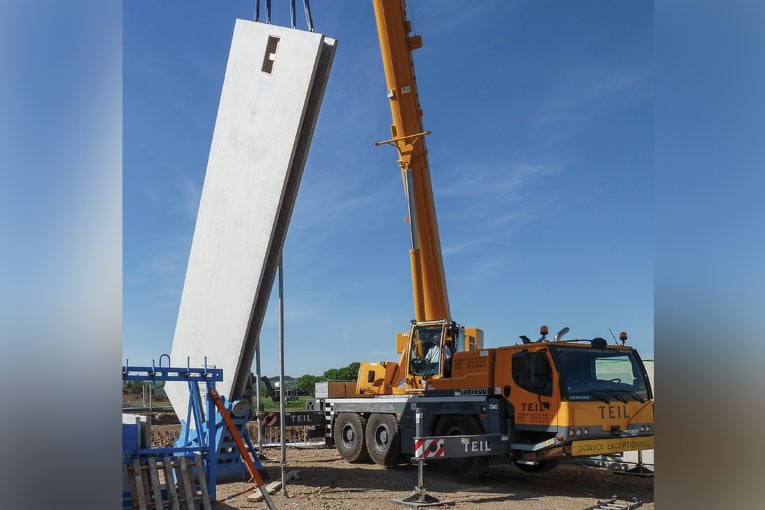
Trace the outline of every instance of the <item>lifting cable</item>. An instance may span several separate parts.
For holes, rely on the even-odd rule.
[[[314,26],[311,13],[309,0],[303,0],[303,4],[307,27],[310,32],[314,32]],[[290,0],[290,14],[291,28],[296,29],[296,21],[295,0]],[[271,0],[266,0],[266,4],[265,8],[266,12],[266,23],[271,25]],[[255,13],[254,20],[259,23],[260,20],[260,0],[255,0]]]
[[[310,32],[314,32],[314,27],[310,9],[309,0],[303,0],[304,9],[307,25]]]
[[[271,24],[271,0],[266,0],[266,23]],[[254,21],[260,22],[260,0],[255,0],[255,12]]]

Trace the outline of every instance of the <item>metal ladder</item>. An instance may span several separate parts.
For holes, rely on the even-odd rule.
[[[618,501],[616,494],[608,500],[604,501],[599,501],[593,506],[589,507],[584,510],[631,510],[642,506],[643,502],[634,498],[633,501],[625,501],[627,500]]]

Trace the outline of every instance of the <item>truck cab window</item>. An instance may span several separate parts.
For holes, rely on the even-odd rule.
[[[605,381],[623,383],[633,387],[635,382],[635,378],[632,367],[627,356],[613,356],[603,359],[596,359],[595,366],[596,381]]]
[[[525,350],[512,358],[512,374],[514,382],[520,387],[525,390],[537,394],[548,396],[552,396],[552,370],[548,359],[544,352],[529,353]]]
[[[633,351],[621,351],[601,349],[574,348],[565,346],[554,346],[555,351],[558,357],[559,368],[564,385],[564,398],[573,398],[577,400],[596,400],[606,394],[629,400],[645,400],[650,398],[647,385],[638,360]]]

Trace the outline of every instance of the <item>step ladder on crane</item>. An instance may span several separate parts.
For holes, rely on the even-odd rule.
[[[631,510],[639,508],[644,503],[635,498],[631,501],[622,500],[618,500],[618,496],[614,495],[609,500],[601,501],[600,500],[594,505],[585,510]]]

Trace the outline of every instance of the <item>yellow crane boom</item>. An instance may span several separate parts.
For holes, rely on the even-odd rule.
[[[424,131],[412,57],[412,51],[422,46],[421,36],[411,35],[411,23],[407,20],[404,0],[373,0],[373,4],[387,86],[387,93],[392,114],[391,139],[378,144],[386,143],[397,147],[403,183],[408,202],[411,244],[410,255],[415,316],[415,321],[451,320],[437,220],[428,163],[425,135],[429,133]]]

